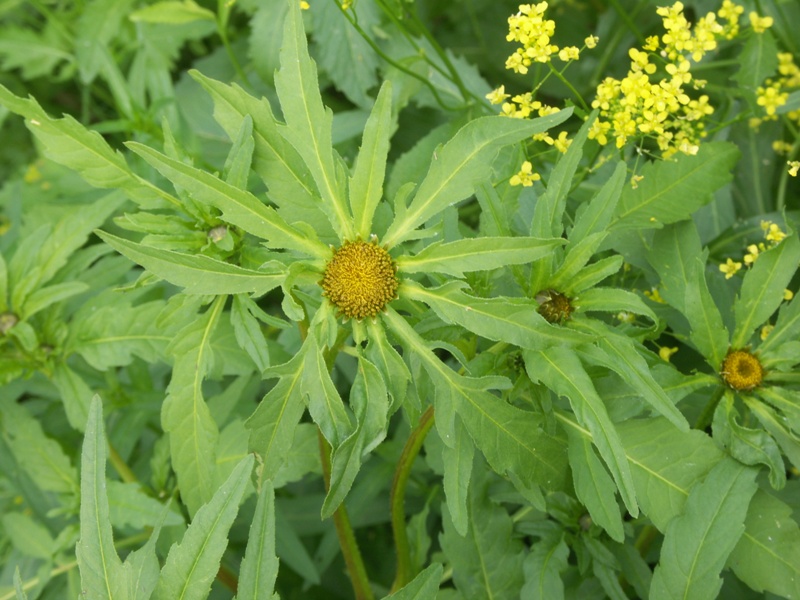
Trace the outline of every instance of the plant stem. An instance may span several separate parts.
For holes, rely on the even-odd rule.
[[[333,518],[348,573],[353,586],[356,600],[374,600],[374,595],[370,586],[363,560],[343,502],[334,513]],[[331,447],[318,428],[318,439],[324,480],[326,492],[330,490],[331,466]]]
[[[412,573],[410,551],[406,528],[404,504],[405,491],[412,466],[427,435],[434,423],[434,411],[433,406],[429,406],[421,416],[416,428],[411,432],[402,452],[396,468],[390,495],[391,519],[397,557],[397,566],[396,575],[391,592],[396,591],[406,585],[416,575]]]
[[[714,391],[709,401],[695,423],[694,428],[702,431],[712,422],[713,414],[725,390],[724,386],[719,385]]]
[[[650,524],[644,526],[636,540],[634,546],[641,557],[644,558],[648,552],[653,542],[659,533],[656,527]]]
[[[238,577],[226,566],[221,563],[216,578],[219,582],[223,584],[235,594],[238,592]]]
[[[138,483],[138,479],[131,469],[122,458],[110,442],[108,444],[109,456],[109,460],[124,483]]]

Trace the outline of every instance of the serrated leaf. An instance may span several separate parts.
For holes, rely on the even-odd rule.
[[[51,380],[58,390],[63,404],[65,413],[71,426],[81,432],[88,416],[88,411],[93,392],[81,375],[74,370],[65,362],[58,362],[51,373]]]
[[[488,498],[486,476],[476,478],[469,496],[469,522],[467,535],[461,536],[454,529],[449,518],[443,518],[444,532],[440,537],[440,542],[453,568],[453,579],[458,590],[467,598],[517,599],[522,582],[522,543],[512,535],[512,519],[505,510],[491,503]]]
[[[744,530],[744,522],[749,504],[757,489],[755,481],[757,470],[743,465],[731,459],[724,459],[711,470],[705,480],[692,488],[682,513],[670,522],[666,530],[659,564],[655,570],[650,590],[651,600],[679,598],[685,600],[703,600],[716,597],[722,585],[720,575],[728,556],[732,552]]]
[[[598,192],[588,203],[581,205],[576,213],[574,226],[569,233],[570,244],[576,243],[588,236],[605,230],[612,218],[627,178],[627,166],[625,162],[619,160],[611,176],[603,185]]]
[[[387,324],[409,350],[420,358],[436,389],[435,403],[437,428],[445,444],[452,444],[452,420],[456,412],[474,441],[494,470],[501,474],[511,471],[526,485],[536,484],[552,490],[564,489],[568,473],[563,441],[540,429],[536,414],[515,408],[487,391],[486,381],[460,376],[439,361],[427,345],[402,317],[390,308],[384,317]]]
[[[344,198],[344,182],[338,177],[336,155],[332,147],[332,112],[323,105],[319,89],[316,68],[308,53],[307,43],[299,5],[292,2],[284,25],[283,44],[280,54],[281,68],[275,75],[275,84],[287,126],[280,129],[282,135],[295,149],[305,162],[315,182],[324,204],[324,208],[341,241],[353,238],[355,233],[351,214]]]
[[[522,589],[521,599],[529,600],[564,600],[564,584],[561,577],[561,573],[566,570],[570,551],[559,528],[532,545],[531,550],[525,559],[523,566],[525,577],[525,584]]]
[[[147,246],[135,243],[108,233],[97,231],[98,236],[120,253],[143,267],[155,275],[185,289],[186,293],[192,294],[215,295],[249,293],[261,295],[281,285],[287,274],[280,263],[273,263],[258,271],[241,267],[203,255],[192,255]]]
[[[274,491],[270,481],[265,481],[261,488],[254,516],[250,526],[247,544],[239,573],[239,581],[237,593],[237,597],[243,600],[269,600],[272,596],[279,566],[278,558],[275,553],[275,520]]]
[[[305,410],[305,405],[302,392],[302,379],[305,363],[305,358],[310,346],[308,340],[291,360],[283,364],[267,369],[263,375],[266,379],[279,377],[279,381],[266,395],[246,422],[246,426],[250,431],[249,448],[260,455],[263,462],[259,475],[259,481],[273,479],[284,462],[291,448],[296,427]]]
[[[776,246],[762,253],[745,275],[740,293],[734,301],[735,328],[731,343],[734,348],[741,348],[747,345],[754,330],[766,321],[781,304],[784,291],[794,275],[800,262],[800,241],[796,233],[786,238]]]
[[[55,543],[47,528],[30,516],[22,513],[14,512],[7,512],[0,520],[5,534],[15,548],[27,556],[48,560],[53,558]]]
[[[0,102],[13,112],[27,119],[27,126],[43,144],[46,155],[52,160],[74,170],[92,186],[107,189],[122,189],[135,200],[143,204],[152,204],[155,199],[160,198],[169,202],[176,206],[180,206],[180,201],[133,173],[120,153],[113,150],[97,132],[86,129],[73,118],[68,115],[61,119],[52,119],[35,100],[19,98],[0,84]]]
[[[328,257],[329,249],[307,233],[298,231],[287,223],[274,209],[266,205],[251,193],[228,184],[210,174],[168,157],[146,146],[130,142],[128,147],[143,158],[169,180],[191,193],[196,200],[218,208],[225,220],[256,236],[268,241],[269,247],[291,249],[318,257]]]
[[[69,281],[39,288],[31,293],[26,299],[25,303],[19,310],[21,317],[26,319],[54,304],[86,291],[89,287],[86,283],[78,281]]]
[[[267,342],[261,329],[260,323],[252,313],[253,307],[258,308],[253,301],[244,294],[234,296],[230,312],[230,317],[237,341],[253,360],[260,372],[265,370],[270,364],[269,352]]]
[[[442,564],[436,563],[429,566],[415,577],[412,581],[396,592],[385,597],[385,600],[428,600],[435,597],[442,577],[443,569]]]
[[[688,218],[697,209],[710,201],[713,193],[731,180],[731,171],[739,156],[737,148],[732,144],[725,142],[702,143],[696,155],[679,154],[674,159],[658,161],[646,164],[641,171],[643,178],[636,189],[625,187],[609,229],[615,231],[634,228],[656,228]]]
[[[593,521],[607,532],[611,538],[622,544],[625,537],[622,520],[615,496],[616,487],[598,458],[589,441],[567,430],[569,439],[568,455],[577,497],[587,509]]]
[[[435,153],[429,170],[419,187],[405,214],[395,219],[381,242],[392,247],[409,238],[413,230],[449,206],[468,197],[474,193],[476,185],[483,182],[489,176],[492,161],[501,147],[519,142],[537,133],[541,133],[561,123],[571,116],[572,109],[564,109],[555,114],[530,120],[519,120],[498,116],[481,117],[468,123]]]
[[[468,499],[469,485],[473,468],[474,445],[463,425],[456,419],[454,430],[454,438],[451,445],[442,444],[442,459],[444,470],[443,486],[449,514],[456,532],[461,536],[466,536],[468,531]]]
[[[308,410],[317,425],[334,450],[352,433],[352,424],[348,413],[345,409],[344,404],[332,380],[322,353],[322,349],[314,335],[309,335],[307,339],[309,346],[306,356],[302,382],[303,393],[308,397]]]
[[[400,355],[387,340],[384,328],[376,322],[369,320],[367,324],[369,342],[366,349],[366,357],[377,367],[384,379],[388,391],[392,398],[392,404],[389,410],[391,415],[405,399],[409,381],[411,380],[411,373]]]
[[[151,528],[160,523],[169,526],[181,525],[185,522],[178,513],[171,511],[164,513],[164,506],[157,500],[145,494],[138,483],[125,483],[117,481],[108,481],[107,486],[107,492],[109,507],[109,519],[112,525],[121,529],[128,526],[138,529]]]
[[[53,26],[49,24],[40,32],[9,26],[0,30],[0,54],[3,70],[7,72],[20,68],[23,79],[29,80],[48,75],[55,76],[55,69],[64,63],[70,64],[74,59],[65,44],[64,38],[58,34]]]
[[[800,596],[800,528],[792,516],[791,507],[764,491],[759,489],[750,502],[744,522],[746,535],[742,536],[729,557],[728,564],[738,578],[759,593],[766,591],[781,597],[791,598]]]
[[[517,237],[477,237],[446,243],[437,242],[428,246],[414,256],[406,255],[400,256],[396,261],[399,271],[407,273],[417,273],[422,272],[443,273],[460,277],[467,272],[498,269],[504,266],[529,263],[551,252],[556,248],[564,244],[564,240],[557,238],[546,239]]]
[[[709,291],[704,268],[704,261],[697,259],[694,263],[685,291],[684,310],[691,326],[690,339],[695,346],[706,359],[712,368],[719,369],[729,346],[729,334],[723,323],[722,316]]]
[[[122,573],[122,563],[115,550],[109,514],[108,499],[106,493],[106,442],[103,419],[102,402],[96,394],[91,401],[82,452],[81,473],[80,538],[77,545],[76,552],[81,576],[81,586],[89,599],[109,599],[121,597],[114,592]]]
[[[169,434],[172,464],[177,476],[182,500],[193,516],[203,504],[210,500],[215,490],[216,448],[218,436],[218,430],[203,396],[202,383],[213,361],[211,337],[219,322],[226,298],[221,295],[209,309],[177,334],[171,349],[176,357],[161,415],[162,427]]]
[[[14,589],[16,596],[16,600],[28,600],[28,597],[24,590],[18,566],[16,566],[13,578]]]
[[[240,502],[248,485],[254,461],[252,455],[248,455],[238,463],[229,477],[208,502],[197,511],[180,544],[174,545],[170,550],[160,576],[158,584],[153,596],[153,600],[202,600],[206,598],[219,567],[221,557],[225,550],[228,532],[237,514]]]
[[[634,517],[638,515],[638,507],[631,472],[621,441],[614,425],[609,418],[605,405],[598,395],[590,378],[576,355],[570,349],[555,347],[542,352],[526,352],[524,356],[527,373],[534,382],[541,382],[558,395],[567,397],[579,423],[588,429],[592,435],[592,440],[613,476],[622,498],[628,510]]]
[[[593,337],[569,328],[552,325],[536,312],[538,305],[527,299],[521,300],[514,298],[477,298],[466,294],[461,291],[463,284],[459,282],[452,282],[431,291],[407,280],[401,284],[400,295],[426,303],[446,322],[460,325],[470,331],[492,340],[508,342],[523,348],[541,349],[556,345],[572,345],[590,342]]]

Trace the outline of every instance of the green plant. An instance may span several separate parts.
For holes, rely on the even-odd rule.
[[[784,23],[796,9],[771,1],[739,27],[740,7],[728,2],[690,26],[681,3],[660,10],[662,33],[645,4],[611,2],[602,17],[620,25],[604,48],[603,24],[583,7],[573,41],[554,30],[565,4],[526,6],[508,20],[511,40],[522,45],[506,66],[533,81],[529,93],[505,94],[520,83],[497,70],[497,49],[473,52],[477,68],[450,48],[459,35],[482,37],[481,19],[506,20],[491,2],[469,2],[470,28],[451,7],[386,0],[285,2],[203,5],[192,2],[119,3],[94,0],[80,9],[46,2],[2,12],[0,105],[22,117],[36,142],[23,157],[43,155],[11,176],[0,194],[0,509],[0,598],[447,598],[756,598],[800,594],[800,536],[796,503],[800,449],[797,269],[800,258],[791,161],[798,152],[793,38]],[[777,139],[791,165],[770,171],[768,184],[754,159]],[[67,76],[78,72],[79,115],[54,118],[46,110],[75,95]],[[708,74],[701,100],[684,89],[699,71]],[[13,41],[27,40],[39,53],[27,64]],[[169,50],[157,50],[154,39],[175,28]],[[606,71],[618,59],[632,60],[628,75]],[[661,117],[650,112],[649,97],[668,106]],[[741,92],[719,85],[733,75]],[[39,100],[10,91],[31,88]]]

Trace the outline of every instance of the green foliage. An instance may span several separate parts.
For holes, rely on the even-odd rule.
[[[596,83],[625,75],[616,67],[630,58],[626,38],[664,34],[650,7],[550,3],[545,17],[559,26],[551,41],[563,48],[598,33],[598,48],[580,48],[580,60],[531,61],[526,74],[503,71],[506,9],[493,2],[342,0],[218,2],[89,0],[81,3],[8,3],[0,7],[0,160],[0,572],[0,599],[370,599],[756,598],[800,596],[800,529],[797,512],[800,465],[800,322],[797,182],[788,170],[798,158],[795,6],[769,0],[761,7],[775,22],[763,33],[747,23],[686,69],[660,48],[629,74],[619,107],[604,107]],[[703,127],[687,115],[665,152],[660,127],[676,108],[650,97],[669,92],[681,108],[708,94]],[[628,123],[623,112],[642,100],[644,112]],[[698,19],[710,6],[691,5]]]

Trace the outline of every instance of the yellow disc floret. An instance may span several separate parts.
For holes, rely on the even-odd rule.
[[[720,374],[724,382],[733,389],[739,391],[748,391],[754,389],[762,383],[764,376],[764,370],[758,358],[746,350],[730,350],[726,356],[721,367]]]
[[[326,266],[321,285],[324,295],[345,317],[360,320],[366,317],[374,317],[392,300],[397,296],[398,281],[394,261],[386,250],[373,242],[369,243],[358,240],[350,242],[346,242],[334,252],[333,256]]]

